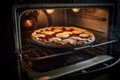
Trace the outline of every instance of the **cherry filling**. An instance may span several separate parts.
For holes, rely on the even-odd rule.
[[[45,37],[39,37],[39,39],[42,39],[43,41],[49,41],[50,38],[53,38],[56,37],[56,34],[62,33],[68,31],[71,32],[75,30],[73,28],[71,28],[68,30],[64,27],[61,30],[63,31],[60,31],[60,32],[56,32],[53,34],[52,35],[47,35],[45,34],[46,36]],[[63,39],[67,39],[71,37],[79,37],[80,34],[75,34],[74,32],[73,34],[70,34],[70,36],[66,38],[61,38],[63,40]],[[51,28],[51,29],[45,29],[45,31],[54,31],[55,30],[55,28]],[[36,34],[41,34],[41,32],[43,32],[43,30],[39,31],[39,32],[36,32]],[[80,37],[80,38],[87,39],[89,36],[88,37]],[[79,44],[80,40],[78,40],[76,39],[76,41]],[[81,34],[82,34],[82,33]]]
[[[74,31],[74,29],[70,28],[72,29],[68,30],[69,31]]]
[[[36,34],[41,34],[41,32],[36,32]]]

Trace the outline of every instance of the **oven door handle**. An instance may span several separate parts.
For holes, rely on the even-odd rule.
[[[93,70],[88,71],[86,70],[82,70],[82,72],[80,74],[79,72],[75,74],[69,75],[66,77],[78,76],[83,74],[87,74],[92,73],[103,70],[108,69],[120,63],[120,56],[116,61],[108,65],[109,64],[103,63],[104,66],[105,64],[105,67],[98,68]]]
[[[87,72],[90,73],[98,71],[107,69],[112,67],[118,64],[119,62],[120,64],[120,58],[113,63],[108,65],[109,64],[102,63],[106,66],[104,67],[93,70]]]

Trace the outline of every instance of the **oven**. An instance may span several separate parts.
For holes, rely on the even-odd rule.
[[[112,2],[105,2],[101,3],[91,2],[85,3],[84,1],[80,3],[79,1],[76,3],[57,3],[45,4],[47,3],[41,4],[36,4],[29,2],[30,1],[26,2],[23,1],[25,4],[20,3],[13,6],[13,13],[14,31],[15,47],[15,51],[17,55],[18,71],[19,79],[21,79],[21,71],[23,71],[28,75],[30,79],[35,80],[43,80],[58,79],[65,76],[72,76],[85,74],[99,71],[107,69],[113,66],[119,62],[119,49],[115,48],[119,46],[119,35],[116,33],[119,32],[119,28],[116,24],[117,20],[117,11],[118,9],[116,3]],[[39,43],[35,43],[31,38],[32,33],[36,30],[42,28],[49,27],[51,26],[66,26],[64,27],[73,26],[77,26],[78,28],[82,28],[91,32],[95,35],[95,39],[92,43],[85,45],[75,47],[61,48],[39,45]]]

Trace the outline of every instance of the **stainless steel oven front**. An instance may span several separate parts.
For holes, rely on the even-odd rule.
[[[91,72],[108,68],[115,64],[118,58],[116,58],[112,55],[114,54],[113,47],[117,42],[118,44],[118,39],[114,33],[114,29],[116,29],[115,22],[116,17],[115,19],[116,11],[115,13],[116,8],[114,4],[112,3],[97,3],[91,4],[93,3],[87,4],[83,4],[81,3],[75,4],[69,3],[71,4],[35,4],[15,5],[13,7],[13,18],[14,26],[15,46],[16,52],[18,56],[18,70],[19,78],[20,80],[21,70],[27,73],[30,78],[34,80],[43,80],[56,79],[63,76],[73,74],[79,71],[79,74],[85,74]],[[51,26],[76,26],[80,28],[83,28],[90,31],[94,34],[96,38],[94,42],[90,44],[69,49],[63,49],[51,48],[38,45],[34,43],[31,39],[31,33],[35,30],[44,27],[48,27]],[[96,67],[97,65],[97,68],[93,68]]]

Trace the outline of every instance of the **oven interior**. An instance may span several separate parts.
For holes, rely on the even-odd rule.
[[[18,36],[19,47],[21,52],[22,58],[22,64],[26,71],[31,72],[30,76],[31,75],[38,78],[38,76],[36,75],[43,76],[53,76],[50,78],[55,78],[59,76],[74,72],[80,70],[81,70],[109,61],[113,59],[112,54],[112,43],[117,42],[117,40],[114,36],[112,31],[113,29],[113,7],[109,6],[110,7],[87,7],[83,6],[81,7],[61,7],[53,8],[55,7],[49,8],[23,8],[19,10],[18,26],[20,26],[16,29],[18,30]],[[94,42],[90,44],[87,45],[74,48],[66,49],[61,48],[61,49],[45,47],[46,46],[41,46],[33,43],[31,39],[31,34],[34,30],[45,27],[49,27],[50,26],[76,26],[90,31],[94,34],[96,38]]]

